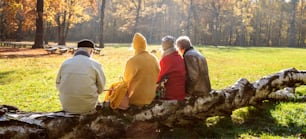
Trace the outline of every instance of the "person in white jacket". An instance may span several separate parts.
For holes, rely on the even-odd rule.
[[[66,60],[61,66],[58,72],[56,80],[56,86],[59,92],[59,96],[62,107],[64,111],[71,113],[80,114],[84,114],[91,113],[95,112],[98,101],[98,97],[103,91],[105,84],[105,76],[101,66],[98,62],[92,59],[91,56],[95,44],[90,40],[85,39],[78,42],[78,49],[72,58]]]

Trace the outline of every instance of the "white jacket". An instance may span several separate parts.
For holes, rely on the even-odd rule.
[[[96,61],[86,56],[82,55],[77,55],[65,61],[62,65],[57,75],[56,82],[56,86],[59,91],[59,95],[63,110],[68,112],[80,114],[89,112],[96,109],[95,108],[98,101],[98,95],[103,91],[105,84],[105,76],[100,64]]]

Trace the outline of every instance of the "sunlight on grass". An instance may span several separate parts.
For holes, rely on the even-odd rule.
[[[306,103],[299,103],[289,102],[287,103],[280,103],[280,104],[276,106],[274,110],[271,110],[271,115],[275,118],[276,122],[282,126],[286,126],[287,127],[291,125],[299,126],[303,127],[302,126],[306,127]]]
[[[234,123],[241,124],[245,123],[245,119],[246,121],[247,119],[250,115],[250,113],[248,112],[253,111],[257,108],[251,106],[249,107],[245,107],[238,109],[234,111],[233,112],[231,116],[232,119]]]
[[[210,77],[213,89],[221,89],[231,85],[236,82],[239,78],[245,78],[252,82],[256,81],[263,76],[275,73],[283,69],[294,67],[298,69],[306,69],[306,62],[305,49],[283,48],[247,47],[249,48],[237,47],[221,47],[217,48],[213,47],[196,47],[200,52],[204,54],[208,62]],[[22,110],[33,111],[41,111],[60,110],[60,107],[58,103],[58,93],[55,87],[55,79],[58,69],[64,60],[71,57],[71,54],[66,54],[57,56],[33,58],[0,59],[1,65],[0,80],[1,88],[0,90],[1,94],[0,102],[7,104],[19,106]],[[112,47],[109,46],[103,49],[102,54],[105,56],[95,55],[92,57],[101,63],[107,79],[106,89],[110,86],[111,83],[118,81],[123,74],[125,63],[128,58],[133,55],[133,51],[129,50],[130,44],[125,44],[121,47],[117,44]],[[160,58],[159,45],[148,46],[148,51],[157,50],[156,56]],[[300,94],[306,91],[306,87],[297,90]],[[103,95],[101,95],[100,100],[103,100]]]
[[[287,137],[279,136],[271,135],[267,134],[263,134],[262,136],[261,134],[259,138],[264,139],[285,139],[283,138],[288,139],[296,139],[296,137],[292,136],[285,136]],[[243,134],[238,138],[243,139],[258,139],[258,137],[248,134]]]
[[[50,56],[35,58],[24,58],[0,59],[0,104],[4,104],[16,106],[23,111],[33,111],[38,112],[57,111],[61,110],[58,93],[55,86],[55,79],[58,70],[63,61],[72,56],[71,54],[66,54],[62,55]],[[218,90],[232,85],[240,78],[246,78],[252,83],[264,76],[276,73],[284,69],[294,67],[300,70],[306,70],[306,49],[288,48],[247,47],[217,47],[195,47],[207,57],[212,88]],[[301,102],[289,102],[265,107],[266,111],[260,111],[253,107],[246,107],[234,111],[231,118],[218,117],[212,117],[207,119],[205,127],[199,127],[197,130],[206,137],[243,138],[280,138],[283,136],[290,138],[298,133],[306,134],[306,104]],[[99,55],[95,55],[92,57],[101,63],[106,76],[106,89],[113,83],[119,81],[120,76],[123,76],[123,72],[126,60],[133,55],[133,51],[129,50],[130,44],[107,44],[102,52],[103,56]],[[306,85],[295,89],[298,95],[306,95]],[[160,58],[160,53],[158,44],[153,46],[149,46],[148,51],[157,50],[156,56]],[[104,92],[98,100],[103,101]]]

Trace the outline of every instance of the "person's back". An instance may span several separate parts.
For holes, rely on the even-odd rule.
[[[158,82],[160,82],[163,78],[167,78],[167,81],[165,85],[166,90],[165,95],[163,99],[170,100],[184,100],[186,92],[185,90],[186,74],[185,66],[183,58],[180,56],[174,46],[174,44],[175,38],[171,36],[165,36],[162,40],[162,59],[160,60],[160,64],[161,70],[158,77]]]
[[[128,83],[128,91],[130,99],[129,98],[129,103],[134,105],[141,106],[151,103],[155,96],[156,85],[157,77],[159,72],[159,68],[157,58],[153,55],[147,52],[146,49],[146,42],[144,37],[140,34],[136,33],[134,37],[133,44],[133,48],[135,49],[135,53],[134,56],[129,59],[126,64],[124,76],[124,80]]]
[[[210,79],[209,79],[207,62],[205,57],[203,56],[197,51],[193,49],[189,49],[191,50],[186,51],[184,55],[184,58],[185,62],[188,72],[188,78],[186,83],[187,89],[186,91],[199,96],[204,95],[208,95],[208,94],[211,90]],[[196,64],[198,67],[198,71],[191,69],[191,68],[195,66]]]
[[[193,48],[191,43],[189,37],[185,36],[180,36],[176,41],[177,47],[182,55],[183,55],[186,67],[187,74],[186,89],[187,93],[191,95],[202,96],[207,96],[211,90],[211,86],[209,77],[208,68],[207,62],[205,57]]]
[[[105,77],[100,64],[94,60],[90,58],[90,54],[84,48],[78,48],[82,50],[77,51],[73,57],[65,61],[62,65],[58,73],[56,81],[56,86],[60,93],[59,95],[63,110],[68,112],[80,114],[90,112],[94,110],[98,101],[98,95],[103,91],[105,83]]]

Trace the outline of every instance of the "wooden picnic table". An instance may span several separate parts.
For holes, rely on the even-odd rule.
[[[68,52],[74,53],[77,49],[76,47],[63,45],[47,45],[46,47],[45,45],[45,49],[48,53],[52,54],[56,53],[58,50],[59,54],[62,54]]]
[[[11,47],[16,48],[22,47],[20,48],[26,48],[28,46],[32,47],[33,43],[19,42],[14,42],[6,41],[2,41],[4,42],[0,42],[0,46],[9,47],[13,46]]]

